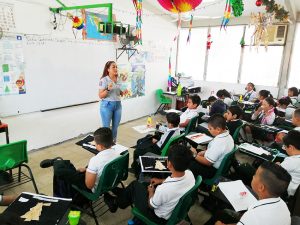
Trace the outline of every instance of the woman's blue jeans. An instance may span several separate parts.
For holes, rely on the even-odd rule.
[[[111,120],[112,122],[112,128],[113,138],[115,142],[117,137],[117,132],[119,124],[121,119],[122,109],[121,101],[110,101],[102,100],[100,103],[100,113],[102,121],[102,126],[105,127],[110,127]]]

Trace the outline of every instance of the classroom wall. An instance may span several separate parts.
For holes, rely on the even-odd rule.
[[[98,128],[101,124],[99,113],[99,103],[94,103],[86,105],[44,112],[37,112],[2,118],[2,121],[9,124],[10,140],[15,141],[24,139],[28,140],[28,149],[30,150],[52,145],[77,136],[91,132]],[[157,16],[151,17],[143,17],[143,39],[150,51],[157,48],[163,51],[158,58],[156,58],[151,62],[146,62],[146,96],[123,101],[122,123],[148,115],[154,112],[158,106],[155,96],[155,90],[158,88],[163,88],[167,85],[168,67],[168,49],[174,44],[173,39],[176,32],[176,28],[175,24],[168,22],[163,18]],[[56,38],[73,38],[72,30],[69,28],[53,31],[49,22],[53,19],[48,10],[49,6],[43,5],[42,0],[39,4],[26,3],[26,0],[21,1],[1,0],[8,3],[13,3],[15,7],[17,31],[19,33],[39,35],[49,35]],[[135,24],[134,6],[126,1],[116,1],[110,1],[118,11],[114,11],[118,21],[131,24]],[[173,46],[172,64],[175,65],[175,60],[176,46]],[[123,63],[127,61],[127,56],[123,56],[119,62]],[[99,62],[99,70],[102,70],[102,66],[106,62]],[[4,135],[1,134],[0,143],[4,143]],[[1,106],[1,100],[7,96],[0,96],[0,108]],[[145,9],[143,13],[152,13]],[[122,12],[121,9],[125,11],[130,11],[133,13]],[[116,51],[113,46],[110,51]],[[44,68],[48,70],[52,68]],[[24,75],[29,77],[29,74]]]

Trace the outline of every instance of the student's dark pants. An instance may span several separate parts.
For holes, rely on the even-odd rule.
[[[232,210],[226,209],[224,210],[222,210],[215,213],[204,225],[216,225],[214,224],[218,221],[220,221],[226,224],[235,224],[239,222],[241,216],[242,215]]]
[[[192,172],[195,177],[198,177],[196,176],[201,175],[203,179],[205,179],[212,178],[216,173],[217,169],[212,166],[206,166],[202,164],[201,164],[195,160],[192,160],[190,163],[189,168]]]
[[[132,204],[142,212],[142,214],[152,221],[159,224],[166,224],[166,220],[157,216],[154,212],[154,210],[149,207],[148,202],[148,193],[146,184],[139,183],[138,181],[134,181],[128,185],[126,188],[121,190],[117,195],[117,202],[118,206],[122,209],[126,208]]]
[[[91,190],[86,187],[85,182],[85,173],[84,173],[77,171],[73,164],[68,160],[56,160],[53,165],[54,171],[53,185],[54,193],[57,191],[61,191],[62,190],[57,190],[61,188],[56,185],[63,183],[60,181],[65,181],[65,187],[67,184],[70,188],[72,186],[70,185],[75,185],[80,188],[80,189],[85,190],[90,192]],[[60,197],[64,197],[64,196],[60,196]],[[65,196],[65,197],[69,197],[67,196]]]

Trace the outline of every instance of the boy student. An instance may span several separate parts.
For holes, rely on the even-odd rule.
[[[243,111],[239,106],[235,105],[236,106],[230,106],[227,111],[224,115],[224,117],[226,120],[226,125],[228,129],[231,136],[233,136],[237,128],[241,126],[243,123],[240,119],[243,113]]]
[[[288,195],[292,197],[295,193],[300,183],[300,132],[295,130],[291,130],[288,134],[283,137],[283,149],[285,150],[289,157],[286,157],[282,163],[281,164],[282,167],[287,170],[287,172],[291,175],[292,179],[288,187]]]
[[[167,123],[167,128],[163,135],[159,136],[146,136],[145,138],[138,140],[136,149],[133,153],[133,162],[131,166],[135,173],[137,172],[139,166],[137,162],[137,159],[148,152],[152,152],[152,153],[160,155],[162,150],[170,139],[173,137],[180,135],[180,130],[178,126],[180,121],[180,116],[176,113],[169,113],[166,115]]]
[[[291,100],[293,105],[295,105],[298,101],[298,97],[299,91],[296,87],[292,87],[288,89],[288,98],[289,96]]]
[[[293,114],[292,119],[292,123],[295,127],[294,130],[300,131],[300,109],[296,109]]]
[[[198,115],[197,107],[198,107],[201,101],[200,97],[197,95],[190,95],[188,98],[187,107],[186,111],[180,116],[180,122],[179,127],[184,128],[188,125],[190,120]]]
[[[210,96],[208,99],[208,101],[210,105],[209,117],[210,116],[211,116],[215,114],[224,114],[225,111],[226,113],[227,106],[224,102],[224,101],[213,96]]]
[[[224,117],[219,114],[215,114],[209,118],[208,123],[208,130],[214,138],[209,144],[206,151],[202,151],[198,153],[194,148],[190,148],[193,152],[194,156],[194,160],[191,161],[189,168],[193,173],[195,177],[201,175],[203,179],[210,178],[214,176],[222,161],[225,155],[233,150],[234,144],[232,137],[226,129],[226,122]]]
[[[171,175],[165,179],[152,178],[149,186],[147,188],[144,184],[134,181],[130,184],[125,189],[117,188],[113,190],[114,194],[118,197],[114,197],[108,193],[103,196],[106,203],[111,209],[117,207],[124,209],[132,204],[139,209],[142,213],[144,215],[152,221],[159,224],[166,224],[178,202],[181,197],[194,186],[195,182],[193,174],[187,169],[192,156],[191,151],[185,146],[177,144],[171,147],[169,151],[167,163],[167,168],[171,171]]]
[[[234,216],[227,214],[222,213],[218,213],[204,225],[223,225],[227,224],[248,225],[290,225],[291,223],[290,213],[286,204],[280,197],[281,195],[285,193],[289,184],[291,177],[287,171],[283,168],[276,164],[272,162],[265,161],[257,170],[252,180],[251,184],[253,191],[258,195],[258,201],[249,207],[247,211],[241,216]],[[217,220],[216,224],[213,222]]]
[[[59,157],[52,159],[48,159],[44,160],[39,164],[43,168],[53,166],[54,170],[54,177],[58,178],[64,181],[69,184],[73,184],[83,189],[90,191],[95,192],[103,169],[108,163],[120,156],[119,152],[118,152],[111,148],[113,144],[113,137],[111,129],[106,127],[98,128],[94,133],[94,137],[96,145],[96,149],[100,152],[91,158],[87,167],[88,168],[79,168],[76,170],[69,160],[64,160]],[[62,197],[71,197],[69,196],[59,196]]]

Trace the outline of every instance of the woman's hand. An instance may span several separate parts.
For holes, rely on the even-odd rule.
[[[112,82],[110,83],[109,83],[107,88],[108,90],[109,91],[113,89],[113,82]]]

